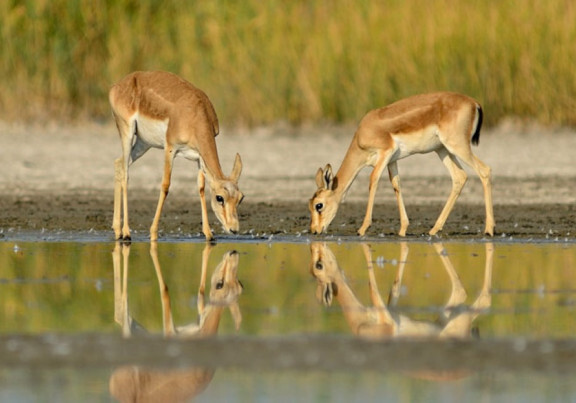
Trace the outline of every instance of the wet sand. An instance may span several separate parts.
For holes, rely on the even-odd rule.
[[[0,155],[5,167],[0,179],[0,232],[5,239],[16,238],[29,232],[83,234],[95,230],[113,237],[110,229],[113,206],[113,162],[120,152],[120,146],[114,126],[107,124],[28,126],[0,124]],[[576,240],[576,167],[572,157],[576,144],[576,133],[565,130],[504,126],[483,132],[479,147],[473,147],[474,152],[493,169],[493,189],[496,230],[495,238],[530,240]],[[241,153],[244,165],[240,186],[247,198],[240,208],[241,234],[280,237],[307,234],[309,220],[307,201],[315,189],[314,176],[317,169],[329,162],[336,168],[340,163],[351,139],[354,127],[333,127],[293,129],[280,126],[249,131],[223,130],[217,141],[224,172],[229,173],[235,152]],[[408,239],[427,237],[450,191],[450,178],[444,167],[435,155],[428,154],[399,161],[404,198],[411,223],[408,232]],[[171,189],[160,225],[161,237],[200,237],[200,209],[196,186],[196,165],[178,157],[175,165]],[[154,213],[161,179],[162,152],[152,150],[130,168],[130,224],[137,238],[145,240]],[[469,180],[445,226],[441,237],[481,239],[484,226],[483,188],[472,170],[468,170]],[[364,217],[370,168],[366,168],[355,181],[327,236],[354,236]],[[393,192],[386,178],[382,178],[377,196],[373,223],[367,237],[394,239],[399,226],[398,212]],[[214,215],[210,213],[211,225],[219,239],[225,238]]]

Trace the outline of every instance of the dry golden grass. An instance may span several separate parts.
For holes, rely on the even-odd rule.
[[[133,70],[163,69],[178,73],[206,91],[213,101],[223,124],[259,125],[284,120],[292,123],[355,122],[368,110],[415,93],[444,89],[464,92],[479,99],[485,108],[488,123],[494,123],[505,116],[514,115],[548,124],[576,124],[576,73],[576,5],[569,0],[483,1],[440,0],[431,2],[412,0],[378,2],[360,1],[301,1],[261,0],[183,2],[176,0],[95,0],[90,2],[32,0],[25,2],[0,2],[0,72],[3,82],[0,98],[0,119],[108,117],[107,90],[112,83]]]

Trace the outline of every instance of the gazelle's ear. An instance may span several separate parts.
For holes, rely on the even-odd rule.
[[[332,190],[334,182],[334,179],[331,166],[330,164],[327,164],[323,171],[320,167],[317,172],[316,177],[316,184],[319,189]]]
[[[229,307],[231,313],[234,321],[236,331],[237,330],[238,330],[242,321],[242,315],[239,307],[238,302],[233,302]]]
[[[315,180],[317,185],[318,189],[325,189],[324,176],[322,168],[319,168],[316,174]]]
[[[333,284],[330,282],[328,282],[323,285],[322,301],[324,305],[328,307],[331,306],[333,300],[334,292]]]
[[[237,182],[239,178],[242,171],[242,163],[240,155],[237,152],[235,159],[234,165],[231,173],[230,178],[232,181]]]
[[[330,164],[327,164],[324,170],[324,178],[327,190],[328,189],[333,190],[334,181],[334,177],[332,172],[332,168]]]

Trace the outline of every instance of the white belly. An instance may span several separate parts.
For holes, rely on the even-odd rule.
[[[396,159],[401,159],[417,153],[428,153],[436,150],[442,147],[442,143],[439,138],[437,128],[435,127],[428,127],[428,128],[418,131],[405,134],[393,134],[392,136],[398,148],[397,157]]]
[[[166,143],[166,133],[169,119],[161,120],[152,119],[138,114],[134,117],[137,123],[137,133],[140,141],[141,141],[152,147],[159,148],[164,148]]]
[[[177,148],[176,151],[177,155],[180,155],[189,160],[196,161],[200,160],[200,156],[197,150],[189,147],[190,146],[184,145],[182,146]]]
[[[137,123],[137,143],[143,143],[151,147],[164,149],[166,144],[166,133],[169,121],[168,119],[162,120],[151,119],[151,118],[137,114],[134,118]],[[175,145],[175,156],[180,155],[189,160],[198,161],[200,156],[197,150],[191,148],[186,144],[181,144],[179,145]]]

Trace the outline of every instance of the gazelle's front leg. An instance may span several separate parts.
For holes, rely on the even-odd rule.
[[[400,180],[398,172],[397,162],[395,161],[388,164],[389,178],[395,192],[397,203],[399,209],[400,221],[401,226],[400,227],[399,236],[405,237],[407,229],[409,221],[403,200],[400,187]]]
[[[170,298],[167,286],[163,278],[162,271],[158,257],[157,246],[157,242],[150,242],[150,255],[156,272],[161,299],[163,322],[163,331],[165,336],[172,336],[176,333],[172,314]]]
[[[128,201],[128,172],[129,166],[128,161],[129,161],[128,157],[124,156],[122,163],[122,176],[121,183],[122,205],[122,239],[127,241],[131,240],[130,227],[129,228]]]
[[[197,180],[198,186],[199,196],[200,194],[201,210],[202,230],[205,236],[207,241],[213,241],[213,235],[209,223],[207,210],[207,206],[205,196],[205,175],[202,169],[199,167]]]
[[[358,235],[363,236],[365,235],[366,231],[370,226],[372,222],[372,217],[374,201],[378,185],[378,183],[382,173],[388,162],[390,154],[385,154],[379,157],[370,176],[369,191],[369,195],[366,213],[364,220],[362,225],[358,231]]]
[[[369,277],[369,288],[372,305],[377,309],[376,312],[379,324],[388,324],[393,327],[394,321],[383,300],[379,291],[377,284],[373,266],[372,253],[369,244],[362,243],[361,245],[367,265]]]
[[[204,316],[205,304],[205,287],[207,272],[207,268],[209,259],[213,246],[211,243],[206,243],[203,251],[202,256],[201,277],[198,291],[197,310],[200,316]]]
[[[409,252],[409,247],[406,241],[402,241],[400,244],[400,258],[398,261],[398,270],[388,297],[388,306],[396,306],[398,302],[400,295],[402,281],[405,267],[407,259]]]
[[[165,149],[164,170],[160,193],[157,207],[153,222],[150,228],[150,240],[155,242],[158,238],[158,227],[161,214],[165,200],[168,194],[171,180],[171,175],[174,156],[174,152],[173,148],[168,144]]]
[[[121,223],[122,218],[121,214],[122,204],[123,173],[123,163],[122,158],[118,158],[114,164],[115,171],[114,178],[114,210],[112,227],[114,231],[116,241],[117,240],[122,239],[124,235],[121,228],[122,222]],[[127,217],[126,220],[127,223]],[[128,235],[129,238],[129,232]]]

